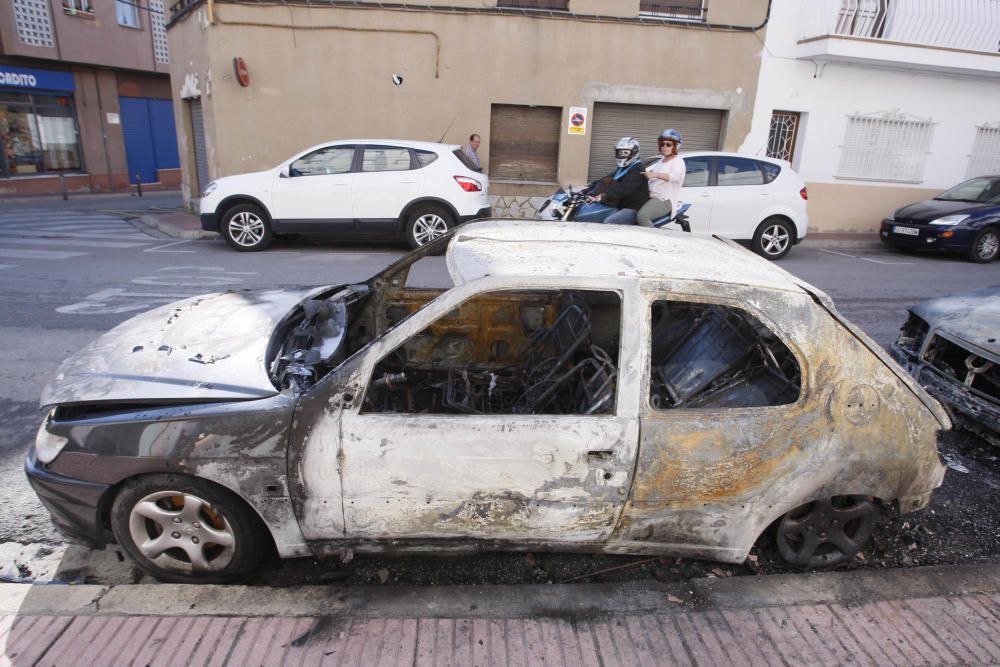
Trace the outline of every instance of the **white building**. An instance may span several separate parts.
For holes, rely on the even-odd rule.
[[[807,183],[812,232],[876,231],[881,220],[899,206],[930,197],[969,177],[1000,172],[1000,0],[774,0],[765,43],[751,129],[739,151],[789,159]]]

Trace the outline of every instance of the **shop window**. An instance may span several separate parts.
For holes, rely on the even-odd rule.
[[[621,328],[621,297],[616,292],[569,290],[533,290],[485,293],[467,301],[403,343],[376,365],[365,395],[362,413],[527,415],[532,414],[614,415]],[[393,320],[406,319],[410,310],[404,304],[388,306]]]
[[[3,149],[2,171],[5,176],[69,171],[82,169],[81,154],[74,112],[71,99],[67,96],[45,95],[32,95],[8,93],[0,97],[0,143]]]
[[[493,104],[491,111],[489,173],[491,178],[552,183],[557,182],[557,168],[562,109],[555,107],[509,105]]]
[[[138,4],[127,0],[116,0],[116,16],[119,25],[135,28],[139,28],[139,17]]]
[[[800,392],[800,367],[794,355],[778,336],[749,313],[735,307],[675,301],[657,301],[652,305],[651,326],[650,404],[657,409],[744,408],[782,405],[796,402]]]

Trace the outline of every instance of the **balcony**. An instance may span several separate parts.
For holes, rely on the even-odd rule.
[[[813,0],[802,4],[796,56],[800,59],[822,62],[843,62],[1000,78],[1000,0]]]

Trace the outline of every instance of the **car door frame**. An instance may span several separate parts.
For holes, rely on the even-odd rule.
[[[697,233],[708,234],[710,229],[716,179],[717,156],[712,155],[696,154],[685,157],[680,153],[681,158],[685,159],[685,167],[688,159],[706,159],[708,163],[708,181],[706,185],[689,187],[685,190],[683,183],[679,195],[681,201],[690,203],[691,207],[687,214],[692,232]]]
[[[293,430],[289,472],[295,509],[304,536],[320,551],[334,552],[346,544],[370,546],[390,540],[395,551],[441,544],[442,539],[453,545],[483,542],[574,546],[599,545],[611,536],[620,519],[634,475],[638,451],[637,391],[641,368],[637,362],[642,333],[625,326],[642,306],[636,281],[625,279],[547,279],[543,285],[537,278],[486,277],[451,289],[363,348],[337,370],[333,380],[316,384]],[[495,525],[481,515],[496,508],[505,513],[508,500],[523,508],[515,496],[467,498],[449,517],[433,520],[441,513],[434,509],[421,515],[428,530],[410,530],[418,521],[402,527],[385,525],[386,519],[433,504],[433,500],[406,494],[407,480],[401,476],[386,489],[409,501],[421,501],[412,509],[401,504],[382,512],[380,505],[392,497],[369,499],[367,506],[352,508],[351,503],[361,501],[352,488],[354,468],[363,455],[371,459],[371,465],[383,465],[416,419],[436,423],[423,425],[425,431],[434,431],[439,442],[452,436],[457,444],[443,444],[452,454],[468,444],[468,415],[359,414],[367,385],[378,361],[458,305],[481,293],[527,289],[568,289],[618,292],[622,300],[618,382],[614,415],[526,415],[520,420],[533,422],[543,469],[548,478],[546,512],[522,530],[490,530]],[[560,461],[544,459],[548,438],[539,434],[546,422],[566,422],[579,440],[577,451],[580,465],[590,466],[595,473],[584,479],[564,479],[553,471]],[[357,454],[356,435],[384,421],[409,421],[393,429],[391,444],[373,436],[367,453]],[[590,441],[587,426],[600,420],[613,424],[622,436],[616,443]],[[592,517],[574,515],[570,507],[588,493],[603,503]],[[492,415],[494,433],[516,432],[516,415]],[[354,517],[374,513],[367,527],[359,527]],[[359,420],[365,422],[364,429],[353,431]],[[516,485],[517,480],[507,478],[504,485]],[[444,522],[456,530],[440,530]],[[462,508],[472,512],[463,519]]]
[[[352,236],[356,230],[356,224],[353,213],[353,178],[359,167],[361,153],[359,144],[350,142],[344,143],[336,142],[312,147],[283,162],[275,171],[272,184],[270,213],[273,231],[280,233],[325,234],[339,236]],[[303,179],[302,184],[315,189],[332,188],[331,192],[325,196],[347,197],[347,202],[342,208],[342,214],[334,217],[287,215],[279,198],[279,189],[286,189],[291,185],[290,181]],[[350,171],[339,174],[318,174],[298,176],[289,175],[290,166],[297,160],[312,153],[329,148],[354,148]]]
[[[765,173],[760,165],[762,161],[754,157],[741,155],[714,155],[712,171],[713,193],[713,205],[709,233],[733,239],[744,240],[752,239],[759,223],[766,217],[774,202],[773,190],[770,186],[773,181],[767,182]],[[758,164],[756,169],[761,177],[761,183],[750,185],[720,185],[719,180],[720,162],[725,159],[744,160]],[[745,215],[740,215],[738,221],[732,216],[722,219],[725,214],[734,207],[726,206],[727,200],[726,193],[733,193],[736,187],[743,191],[735,193],[747,195],[747,203],[742,208],[746,211]],[[751,202],[759,202],[750,211]],[[751,188],[758,191],[750,193]]]
[[[355,222],[355,231],[361,236],[390,236],[395,237],[400,235],[400,219],[410,202],[421,196],[426,175],[420,173],[422,169],[419,164],[413,147],[386,142],[357,144],[356,149],[354,176],[352,183],[352,209]],[[363,167],[364,153],[368,149],[407,149],[410,159],[410,168],[405,170],[380,171],[364,172]],[[386,206],[386,215],[371,216],[366,207],[365,191],[382,187],[379,181],[386,180],[385,174],[399,175],[405,172],[411,176],[400,177],[396,187],[399,192],[390,196],[384,196],[379,198]],[[389,202],[394,198],[395,203]]]

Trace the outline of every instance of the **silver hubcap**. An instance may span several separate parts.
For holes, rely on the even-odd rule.
[[[769,255],[776,255],[781,253],[787,248],[790,241],[790,236],[783,226],[779,225],[772,225],[765,228],[761,236],[761,246],[764,252]]]
[[[421,246],[439,237],[448,231],[448,227],[446,222],[440,215],[433,213],[429,213],[421,216],[413,223],[413,237],[417,244]]]
[[[976,250],[979,257],[985,259],[991,258],[996,255],[1000,246],[1000,236],[991,233],[983,236],[978,242]]]
[[[235,554],[236,539],[230,523],[206,501],[196,496],[176,491],[162,491],[147,495],[133,507],[128,521],[131,538],[142,554],[156,565],[166,570],[190,574],[219,572],[230,564]]]
[[[228,230],[231,238],[238,244],[245,247],[251,247],[260,243],[264,237],[265,229],[265,223],[260,217],[248,211],[244,211],[233,216],[228,223]]]

